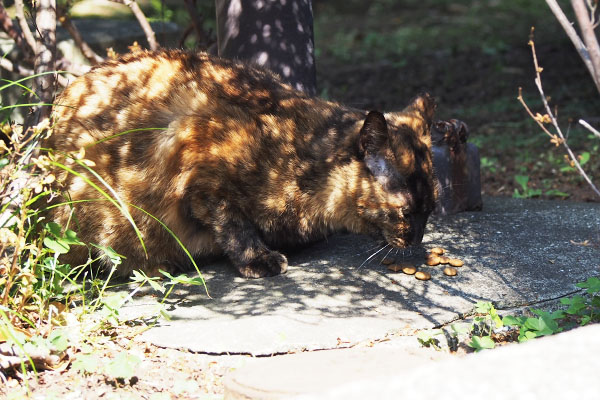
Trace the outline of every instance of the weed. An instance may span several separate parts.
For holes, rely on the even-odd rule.
[[[66,350],[71,348],[80,360],[74,364],[79,370],[89,372],[95,355],[103,349],[92,344],[104,333],[112,331],[124,323],[119,310],[145,285],[163,294],[163,303],[177,284],[206,285],[202,277],[173,276],[161,271],[165,279],[151,278],[136,270],[131,281],[134,287],[128,294],[115,294],[107,291],[112,288],[111,278],[122,258],[112,248],[81,242],[75,230],[46,219],[45,212],[49,207],[72,206],[70,202],[58,204],[49,201],[59,195],[55,190],[60,184],[57,171],[78,174],[71,166],[77,165],[85,170],[95,181],[86,180],[100,195],[101,199],[88,201],[109,201],[126,217],[137,232],[135,223],[128,210],[133,207],[147,214],[172,235],[191,259],[191,255],[170,229],[155,217],[133,205],[123,202],[116,193],[92,168],[93,164],[85,159],[85,148],[75,154],[64,154],[40,148],[35,144],[52,133],[52,121],[45,120],[28,132],[24,132],[21,126],[5,123],[0,127],[4,138],[0,142],[0,285],[0,378],[5,371],[26,378],[29,368],[36,373],[40,369],[55,367],[66,362]],[[114,265],[105,279],[100,279],[90,267],[97,260],[89,258],[83,265],[70,265],[60,262],[60,256],[69,252],[74,246],[93,246]],[[132,377],[139,361],[136,356],[124,353],[103,364],[102,373],[111,379],[128,379]],[[169,317],[161,307],[153,318]]]
[[[577,283],[576,286],[586,290],[586,296],[578,295],[562,299],[560,303],[568,308],[551,312],[538,309],[530,309],[532,316],[518,315],[509,315],[501,317],[491,302],[477,302],[474,309],[475,315],[471,324],[450,324],[449,341],[457,341],[459,336],[469,333],[470,338],[466,344],[476,351],[495,348],[497,343],[513,341],[524,342],[536,338],[555,334],[571,328],[577,325],[583,326],[595,322],[600,322],[600,277],[591,277],[584,282]],[[435,337],[441,333],[440,329],[419,331],[417,336],[418,342],[427,347],[432,346],[439,350],[439,343]],[[450,344],[450,348],[456,348],[456,344]]]

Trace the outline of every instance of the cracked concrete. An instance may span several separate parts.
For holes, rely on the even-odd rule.
[[[232,268],[225,260],[204,266],[202,270],[211,298],[207,297],[203,287],[178,286],[164,304],[172,320],[161,320],[137,339],[160,346],[184,349],[207,354],[244,354],[262,356],[316,350],[369,346],[387,349],[395,354],[407,354],[413,364],[415,353],[428,360],[431,353],[423,355],[414,334],[419,330],[442,326],[461,319],[472,312],[474,303],[480,300],[493,302],[499,310],[516,310],[525,306],[555,307],[560,298],[577,292],[576,283],[600,274],[600,204],[560,202],[503,198],[485,198],[483,211],[432,218],[421,249],[390,252],[398,261],[407,260],[422,262],[426,250],[438,246],[445,248],[450,256],[462,259],[466,263],[455,277],[444,276],[440,267],[419,266],[432,273],[431,281],[418,281],[413,276],[390,272],[380,261],[388,250],[382,251],[365,263],[379,248],[371,239],[363,236],[340,234],[288,255],[290,267],[286,275],[258,280],[246,280],[236,276]],[[148,291],[120,310],[124,318],[155,314],[159,298]],[[325,377],[314,375],[315,382]],[[342,353],[330,352],[336,357]]]

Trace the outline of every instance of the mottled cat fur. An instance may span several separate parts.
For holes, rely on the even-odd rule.
[[[114,190],[123,202],[140,207],[166,224],[195,257],[225,254],[243,277],[257,278],[286,272],[287,258],[275,249],[321,239],[332,232],[343,230],[380,236],[393,246],[404,247],[421,242],[427,219],[435,204],[430,131],[435,104],[431,96],[421,95],[402,111],[391,113],[367,112],[305,95],[285,84],[273,73],[229,60],[181,51],[139,52],[100,65],[68,86],[57,102],[55,131],[44,145],[59,152],[74,152],[85,147],[85,158],[95,163],[94,169]],[[75,203],[75,221],[70,226],[85,241],[111,247],[126,258],[117,270],[123,277],[138,268],[151,273],[160,268],[173,271],[188,266],[190,261],[171,235],[153,219],[132,207],[128,208],[141,232],[148,251],[144,252],[131,225],[109,201]],[[98,199],[102,196],[82,179],[69,173],[63,187],[72,200]],[[95,247],[75,246],[63,259],[75,266],[101,253]],[[70,207],[57,207],[51,217],[65,227],[70,216]],[[88,172],[78,166],[77,171],[107,190]],[[101,258],[104,267],[111,265],[108,257]]]

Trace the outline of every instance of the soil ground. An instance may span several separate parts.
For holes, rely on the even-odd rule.
[[[407,0],[401,2],[382,0],[371,2],[330,0],[314,2],[319,94],[360,108],[399,109],[418,92],[429,91],[439,100],[439,118],[458,118],[470,125],[471,141],[479,146],[482,159],[482,183],[484,195],[512,195],[516,188],[523,195],[523,188],[514,180],[517,175],[529,177],[529,189],[541,189],[543,198],[565,198],[578,201],[599,201],[585,182],[564,161],[564,150],[554,146],[527,115],[517,100],[518,88],[523,87],[523,95],[534,111],[542,113],[540,97],[534,85],[534,72],[528,40],[531,26],[536,26],[535,42],[546,94],[558,112],[563,129],[569,132],[569,143],[577,154],[589,152],[592,159],[584,167],[592,177],[597,177],[600,166],[599,141],[575,123],[581,117],[598,128],[600,124],[600,98],[577,53],[543,3],[517,0],[508,2],[492,1]],[[113,382],[101,374],[82,375],[71,368],[41,372],[37,381],[30,376],[27,380],[32,398],[88,399],[105,398],[218,398],[223,392],[221,379],[229,366],[217,358],[138,344],[126,333],[106,347],[101,355],[109,360],[123,348],[145,355],[134,382]],[[0,388],[0,397],[23,398],[28,390],[20,380],[10,377]]]
[[[540,96],[534,84],[535,74],[529,42],[531,27],[535,27],[534,41],[542,75],[543,88],[575,154],[591,153],[591,160],[583,167],[591,177],[597,177],[600,170],[600,141],[576,122],[582,118],[597,127],[600,123],[600,96],[574,48],[545,4],[516,1],[405,1],[351,2],[328,1],[315,3],[315,37],[317,52],[318,85],[321,95],[361,108],[391,110],[401,108],[417,93],[428,90],[439,101],[438,114],[439,119],[457,118],[465,121],[470,128],[470,140],[479,147],[482,160],[482,183],[484,195],[513,195],[516,188],[523,194],[523,189],[514,178],[518,175],[529,177],[527,195],[535,195],[534,189],[539,189],[543,198],[563,198],[576,201],[596,201],[600,200],[564,158],[565,150],[552,144],[517,100],[519,87],[533,112],[544,114]]]

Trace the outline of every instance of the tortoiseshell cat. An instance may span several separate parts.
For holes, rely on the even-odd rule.
[[[85,158],[94,162],[94,170],[111,186],[123,202],[140,207],[166,224],[195,257],[225,254],[243,277],[255,278],[285,273],[288,259],[275,249],[315,240],[340,230],[378,235],[397,248],[421,243],[427,219],[435,205],[430,129],[435,105],[429,94],[418,97],[402,111],[393,113],[367,112],[308,96],[291,88],[270,72],[236,62],[182,51],[138,52],[101,65],[74,81],[63,93],[55,106],[56,126],[45,146],[64,152],[75,152],[85,147]],[[187,257],[171,235],[152,218],[132,207],[128,207],[146,243],[148,254],[144,252],[131,225],[109,201],[76,202],[77,233],[84,241],[110,247],[126,258],[118,271],[121,276],[141,268],[151,273],[158,268],[173,270],[188,265]],[[69,173],[64,184],[72,201],[103,198],[81,178]],[[64,259],[74,265],[85,262],[89,249],[77,245]],[[64,227],[71,213],[68,207],[57,208],[52,217]],[[106,187],[83,168],[75,169],[107,191]],[[107,256],[100,261],[106,266],[111,264]],[[99,251],[91,246],[92,256]]]

